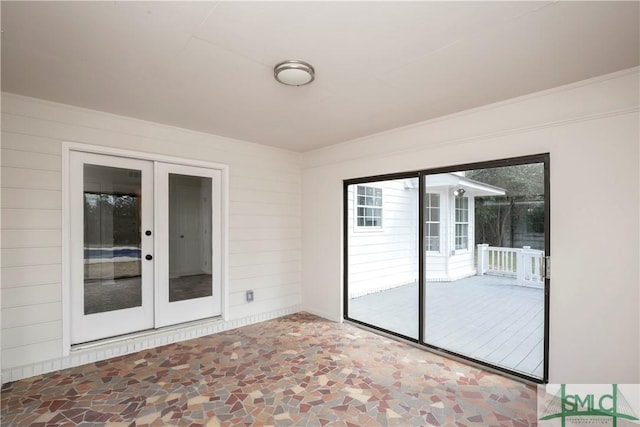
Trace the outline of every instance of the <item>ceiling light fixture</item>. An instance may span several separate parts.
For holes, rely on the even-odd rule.
[[[277,64],[274,68],[274,76],[277,81],[283,84],[293,86],[302,86],[311,83],[315,77],[315,70],[311,65],[305,62],[296,60],[288,60]]]

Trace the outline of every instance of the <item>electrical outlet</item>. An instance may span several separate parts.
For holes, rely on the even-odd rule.
[[[252,290],[248,290],[247,292],[246,290],[246,301],[248,302],[252,302],[254,299],[254,294]]]

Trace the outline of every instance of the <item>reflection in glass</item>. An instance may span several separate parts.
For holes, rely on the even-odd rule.
[[[173,302],[197,298],[212,296],[213,291],[212,280],[212,234],[212,204],[211,200],[212,188],[212,178],[174,174],[169,174],[169,301]]]
[[[141,281],[141,222],[140,207],[141,171],[84,164],[84,314],[91,314],[140,306],[142,302]]]

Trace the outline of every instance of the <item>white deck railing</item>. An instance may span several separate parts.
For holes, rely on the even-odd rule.
[[[539,285],[544,282],[543,269],[543,265],[544,251],[532,249],[527,246],[520,248],[492,247],[486,244],[478,244],[477,275],[495,275],[515,278],[520,284]]]

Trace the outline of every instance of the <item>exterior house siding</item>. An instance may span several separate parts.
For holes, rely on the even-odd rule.
[[[350,297],[355,297],[415,282],[417,278],[418,261],[417,254],[417,189],[407,186],[404,179],[369,184],[382,189],[382,227],[378,229],[357,228],[354,216],[355,207],[354,194],[355,185],[351,185],[348,190],[349,216],[348,222],[349,242],[349,285]]]
[[[229,232],[228,322],[197,333],[205,333],[296,311],[301,307],[301,156],[297,153],[122,117],[3,93],[2,118],[1,200],[2,218],[2,381],[14,380],[26,375],[125,352],[121,349],[65,358],[63,338],[62,233],[62,141],[68,141],[213,162],[229,165]],[[254,290],[255,300],[251,304],[245,301],[245,290]],[[163,338],[158,345],[173,339],[187,339],[190,334],[183,334],[184,338]],[[17,368],[33,364],[37,367],[21,371]]]

